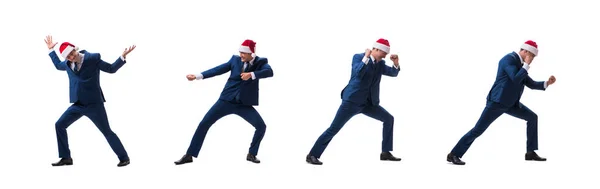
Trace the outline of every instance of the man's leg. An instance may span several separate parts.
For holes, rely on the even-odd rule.
[[[309,155],[311,155],[319,159],[325,149],[333,138],[350,119],[361,111],[363,107],[353,103],[347,101],[343,101],[338,110],[335,117],[330,126],[327,130],[322,133],[315,143],[311,150]]]
[[[476,138],[483,134],[486,129],[500,116],[506,111],[501,108],[490,107],[486,107],[483,111],[478,121],[474,127],[461,138],[450,153],[460,158],[465,154],[468,149],[472,144]]]
[[[383,129],[382,138],[383,136],[382,145],[382,152],[388,152],[393,151],[393,133],[394,121],[394,117],[382,107],[380,106],[367,106],[367,107],[363,109],[361,113],[362,113],[367,116],[380,121],[383,122]]]
[[[73,104],[68,108],[56,122],[55,125],[56,135],[58,144],[59,158],[71,158],[71,156],[68,141],[68,137],[66,129],[72,124],[83,116],[82,112],[82,108],[77,104]]]
[[[538,116],[534,112],[524,105],[521,104],[520,107],[514,107],[508,110],[506,113],[514,117],[525,120],[527,125],[527,149],[526,147],[527,152],[532,152],[536,150],[538,150]]]
[[[211,108],[206,114],[202,120],[199,124],[194,134],[188,149],[186,155],[190,155],[194,157],[198,156],[206,135],[209,129],[215,122],[223,117],[232,113],[235,107],[236,106],[230,103],[220,100],[218,100]]]
[[[260,115],[256,110],[254,107],[250,106],[240,105],[236,110],[235,114],[241,117],[252,125],[255,129],[254,135],[249,149],[249,154],[256,156],[258,152],[260,145],[261,142],[265,134],[266,130],[266,125],[264,121]]]
[[[114,153],[117,155],[120,161],[126,161],[130,159],[123,145],[118,136],[114,133],[110,127],[105,107],[103,103],[98,103],[94,104],[87,105],[84,111],[84,115],[85,115],[91,120],[104,136],[109,144]]]

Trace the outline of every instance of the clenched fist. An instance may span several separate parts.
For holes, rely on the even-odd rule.
[[[366,49],[365,54],[366,57],[369,57],[371,54],[371,49]]]
[[[398,56],[397,54],[392,54],[390,57],[390,58],[393,62],[396,67],[400,66],[399,65],[399,61]]]
[[[251,73],[246,73],[248,72],[244,73],[240,73],[242,74],[240,75],[242,79],[243,80],[247,80],[251,78],[252,78],[252,77]]]
[[[551,85],[556,82],[556,78],[552,75],[552,77],[551,75],[547,82],[548,87],[550,85]]]
[[[189,74],[185,77],[190,81],[192,81],[196,79],[196,76],[193,74]]]

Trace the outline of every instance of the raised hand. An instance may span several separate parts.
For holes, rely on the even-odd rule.
[[[130,46],[130,47],[125,49],[122,55],[123,58],[126,58],[127,53],[128,54],[136,48],[136,45],[132,45],[134,46]]]
[[[365,52],[365,56],[368,57],[371,55],[371,49],[366,49]]]
[[[390,57],[390,58],[393,62],[396,67],[400,66],[399,65],[399,61],[398,56],[397,54],[392,54]]]
[[[556,82],[556,78],[552,75],[552,77],[551,75],[547,82],[547,84],[548,86],[554,84]]]
[[[49,50],[53,49],[57,43],[58,42],[53,42],[52,37],[53,36],[49,35],[47,37],[46,35],[45,43],[46,43]]]

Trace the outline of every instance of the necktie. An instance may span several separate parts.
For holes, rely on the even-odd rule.
[[[74,72],[78,72],[78,67],[77,63],[73,62],[74,69],[73,67]]]
[[[375,60],[372,60],[371,68],[374,69],[375,69],[375,68],[376,64],[375,66],[376,62]]]
[[[250,66],[249,63],[246,62],[244,65],[245,68],[244,68],[243,72],[247,72]]]

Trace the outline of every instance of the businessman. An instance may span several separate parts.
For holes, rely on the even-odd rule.
[[[260,115],[253,106],[258,106],[259,96],[259,80],[273,76],[273,71],[268,63],[268,59],[264,57],[260,57],[256,56],[255,51],[256,42],[248,39],[243,42],[239,48],[239,56],[233,55],[229,61],[199,74],[190,74],[186,76],[189,81],[206,79],[230,72],[230,74],[218,100],[209,110],[199,124],[194,134],[186,154],[180,159],[174,162],[177,165],[194,162],[192,157],[197,157],[202,146],[206,135],[210,127],[218,120],[223,117],[231,114],[235,114],[241,117],[252,125],[255,129],[254,135],[247,155],[246,160],[255,163],[260,163],[260,160],[256,157],[262,140],[266,130],[266,125]]]
[[[378,39],[374,44],[372,49],[367,49],[365,53],[356,54],[353,56],[351,78],[346,87],[342,90],[341,94],[342,102],[329,128],[319,136],[306,158],[306,162],[315,165],[323,165],[319,159],[325,149],[334,137],[347,122],[354,116],[360,113],[383,122],[383,129],[382,152],[380,155],[380,160],[400,161],[401,159],[393,156],[390,151],[393,151],[393,137],[394,117],[379,105],[379,95],[380,83],[382,75],[393,77],[397,76],[400,70],[397,55],[393,54],[390,58],[394,63],[393,67],[387,66],[384,59],[390,51],[390,45],[388,40],[384,39]]]
[[[506,55],[500,60],[495,82],[488,94],[486,106],[474,127],[462,137],[447,156],[447,161],[457,165],[465,165],[465,162],[460,159],[472,144],[476,138],[483,134],[486,129],[500,116],[504,113],[526,121],[527,128],[526,131],[527,135],[525,160],[536,161],[546,161],[546,159],[539,156],[534,150],[538,150],[538,116],[531,110],[520,102],[520,99],[525,87],[536,90],[544,90],[550,85],[555,84],[556,78],[552,75],[546,82],[538,81],[534,81],[528,74],[528,72],[533,60],[538,54],[538,47],[536,42],[529,40],[520,46],[519,52],[512,52]]]
[[[84,50],[80,51],[78,47],[68,42],[63,42],[59,48],[60,55],[66,60],[62,61],[53,49],[57,43],[53,42],[52,36],[47,36],[45,41],[49,50],[49,55],[54,65],[57,70],[66,71],[69,79],[69,89],[70,103],[73,103],[62,115],[55,124],[59,155],[60,160],[52,165],[57,166],[72,165],[73,163],[68,143],[68,138],[66,129],[73,123],[83,116],[87,117],[91,120],[104,136],[112,149],[119,159],[118,167],[126,166],[131,162],[126,151],[118,136],[111,130],[104,105],[105,99],[100,84],[99,76],[101,71],[109,73],[114,73],[124,65],[126,56],[137,47],[135,45],[125,49],[120,58],[111,64],[102,60],[100,53],[91,53]]]

